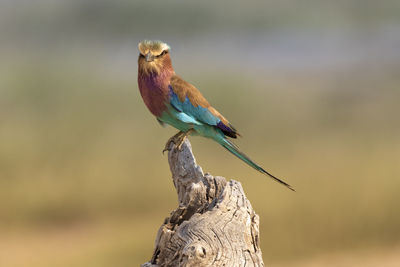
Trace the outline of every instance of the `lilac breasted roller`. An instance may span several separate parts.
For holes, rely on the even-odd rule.
[[[266,171],[238,149],[236,145],[227,138],[237,138],[239,135],[236,129],[230,124],[228,120],[215,109],[209,103],[203,96],[198,89],[175,74],[171,61],[170,54],[170,48],[166,43],[159,41],[153,41],[143,40],[138,46],[140,52],[138,60],[138,83],[140,92],[144,102],[150,111],[157,119],[162,124],[168,124],[178,129],[180,131],[168,140],[164,151],[168,149],[171,141],[180,149],[183,142],[188,135],[198,135],[212,139],[221,145],[230,152],[250,166],[260,172],[265,174],[294,191],[290,185]]]

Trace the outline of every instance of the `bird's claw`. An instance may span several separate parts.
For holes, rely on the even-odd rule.
[[[163,155],[167,150],[168,152],[172,150],[172,148],[170,146],[171,143],[174,143],[175,146],[178,151],[181,151],[182,149],[183,142],[185,139],[186,138],[182,138],[182,141],[179,141],[178,146],[175,142],[175,140],[168,141],[163,150],[162,153]]]
[[[175,144],[174,140],[170,140],[173,138],[170,138],[167,142],[164,149],[162,150],[162,154],[164,154],[167,150],[168,152],[171,151],[172,147],[171,149],[171,143],[174,143]]]
[[[182,149],[182,147],[184,140],[187,138],[186,137],[182,138],[182,141],[180,142],[181,143],[176,146],[178,151],[181,151]]]
[[[174,143],[175,146],[178,151],[180,151],[182,150],[182,146],[188,134],[190,134],[191,130],[184,132],[180,131],[169,139],[166,144],[165,147],[162,152],[164,154],[165,151],[169,151],[173,148],[171,148],[171,143]]]
[[[162,152],[164,155],[164,152],[169,151],[173,148],[171,148],[171,143],[174,143],[176,147],[176,144],[179,144],[179,141],[183,133],[183,132],[179,131],[181,132],[179,132],[170,138],[169,139],[165,145],[165,147]]]

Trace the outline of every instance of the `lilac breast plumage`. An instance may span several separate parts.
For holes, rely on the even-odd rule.
[[[152,114],[158,117],[161,116],[162,112],[166,110],[166,102],[168,98],[168,85],[165,85],[165,78],[160,75],[154,76],[156,75],[139,75],[138,80],[139,89],[142,97],[146,105]]]

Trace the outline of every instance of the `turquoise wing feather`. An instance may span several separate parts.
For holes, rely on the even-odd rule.
[[[182,101],[175,91],[172,85],[169,85],[170,93],[170,102],[171,106],[179,112],[183,113],[187,115],[197,122],[201,124],[212,126],[216,128],[221,131],[225,135],[234,138],[236,138],[238,134],[236,130],[233,126],[228,123],[218,112],[209,105],[207,101],[203,97],[203,105],[199,104],[195,105],[193,104],[193,100],[189,98],[188,93],[184,97],[184,101]],[[222,117],[224,120],[223,122],[221,119]],[[193,90],[198,90],[194,88]],[[210,110],[212,108],[213,112]],[[185,118],[187,122],[187,118]]]
[[[198,122],[204,123],[212,126],[216,126],[220,121],[220,119],[215,116],[206,108],[199,105],[196,107],[193,105],[187,95],[184,102],[181,102],[177,94],[173,91],[172,86],[170,86],[170,103],[176,110],[185,114],[189,116]]]

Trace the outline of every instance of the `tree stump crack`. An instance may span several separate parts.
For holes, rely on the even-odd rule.
[[[145,267],[190,266],[264,266],[262,255],[259,245],[259,220],[250,203],[247,199],[240,183],[234,180],[227,182],[225,178],[220,176],[213,176],[208,173],[204,174],[202,168],[197,164],[191,149],[190,141],[186,140],[183,144],[180,152],[172,143],[168,155],[169,163],[174,185],[177,191],[179,207],[171,212],[170,216],[165,219],[163,224],[158,231],[155,243],[155,249],[151,261],[141,265]]]

